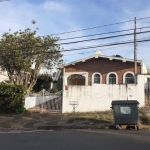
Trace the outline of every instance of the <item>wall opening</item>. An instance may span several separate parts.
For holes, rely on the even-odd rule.
[[[85,77],[81,75],[77,74],[72,74],[74,75],[70,75],[67,79],[67,85],[85,85]]]

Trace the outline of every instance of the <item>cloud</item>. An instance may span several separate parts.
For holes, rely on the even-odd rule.
[[[42,0],[14,0],[8,2],[0,3],[0,35],[10,29],[14,31],[21,29],[29,28],[34,29],[38,26],[39,30],[37,34],[41,36],[70,31],[108,24],[134,19],[134,17],[140,18],[142,17],[149,16],[150,12],[149,6],[150,2],[148,0],[146,3],[140,2],[136,2],[129,0],[124,1],[120,2],[120,0],[108,0],[110,1],[102,0],[88,0],[84,1],[78,0]],[[102,53],[109,56],[117,54],[121,55],[127,58],[133,58],[133,45],[128,46],[124,46],[118,45],[119,46],[107,47],[101,47],[90,49],[75,51],[66,52],[63,54],[74,54],[69,56],[64,57],[67,62],[82,58],[95,53],[96,49],[102,50]],[[89,30],[84,30],[80,32],[73,32],[69,34],[65,34],[55,35],[61,38],[67,38],[95,34],[106,32],[128,29],[134,28],[134,22],[129,22],[131,23],[126,23]],[[110,43],[129,40],[134,38],[132,35],[127,37],[117,38],[102,40],[86,42],[79,43],[68,45],[61,45],[66,49],[72,49],[80,47]],[[138,45],[138,58],[147,58],[150,54],[148,50],[150,44],[146,43],[144,44],[140,43]],[[150,26],[150,24],[143,22],[150,22],[149,19],[137,21],[137,27]],[[59,42],[66,42],[78,40],[90,39],[91,37],[85,38],[62,41]],[[116,34],[111,34],[92,37],[93,38],[103,37],[107,36],[118,35]],[[143,38],[148,36],[148,34],[137,35],[137,38]],[[33,19],[37,22],[35,25],[30,24]],[[76,54],[77,53],[81,53],[83,52],[90,52],[92,53]],[[121,34],[128,32],[118,33]],[[144,53],[141,52],[144,51]],[[150,66],[150,64],[147,65]]]
[[[61,12],[67,12],[67,8],[68,9],[62,2],[57,3],[59,2],[51,1],[45,1],[42,5],[44,9],[52,11]]]

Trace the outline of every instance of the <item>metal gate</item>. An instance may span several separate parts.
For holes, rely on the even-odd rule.
[[[33,95],[28,95],[31,97],[29,98],[36,97],[37,99],[37,105],[36,105],[33,107],[28,109],[29,111],[44,112],[61,112],[62,110],[62,91],[60,91],[57,93],[50,93],[43,89],[43,90]]]

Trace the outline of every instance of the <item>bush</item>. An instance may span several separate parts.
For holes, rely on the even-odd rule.
[[[150,118],[148,117],[149,116],[143,115],[139,117],[142,123],[145,124],[150,124]]]
[[[50,91],[50,93],[57,93],[58,91],[58,89],[56,88],[52,88]]]
[[[24,114],[28,111],[23,107],[19,108],[16,109],[16,114],[22,114],[20,113]]]
[[[26,88],[22,85],[14,85],[0,84],[0,113],[14,113],[19,112],[17,113],[21,112],[20,113],[24,112],[25,108],[24,107],[25,100]]]

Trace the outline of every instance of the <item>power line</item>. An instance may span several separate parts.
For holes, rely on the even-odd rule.
[[[94,52],[96,51],[94,49],[93,51],[87,52],[76,53],[64,55],[62,56],[67,56],[79,54],[82,54]],[[132,44],[127,44],[125,45],[113,47],[111,49],[115,49],[115,48],[129,46],[130,45],[134,45]],[[110,48],[104,48],[106,49],[102,49],[99,51],[109,50],[110,50],[110,49]]]
[[[110,43],[102,45],[93,46],[85,47],[76,49],[64,50],[59,52],[68,51],[73,51],[87,49],[91,48],[104,47],[117,45],[121,45],[126,44],[134,43],[133,39],[131,42],[131,40],[127,42],[121,41],[123,42]],[[149,39],[140,41],[136,41],[139,42],[145,42],[150,41],[150,37]]]
[[[112,43],[106,43],[106,44],[100,45],[94,45],[90,46],[80,47],[73,49],[64,49],[60,51],[56,51],[58,52],[69,51],[73,50],[77,50],[80,49],[78,50],[91,48],[101,47],[102,46],[103,48],[103,45],[106,46],[104,45],[110,44]],[[49,46],[50,45],[44,45],[40,46],[36,46],[28,47],[28,49],[33,48],[35,48],[38,47],[36,48],[40,47],[45,48],[45,46],[48,50]],[[16,48],[14,49],[7,49],[8,50],[10,51],[13,50],[11,51],[16,50],[22,50],[27,48]],[[128,40],[126,41],[120,41],[123,42],[130,42],[134,40]],[[148,38],[140,38],[139,40],[145,39],[149,39],[150,37],[146,37]],[[5,49],[0,49],[0,51],[5,51],[6,53],[6,49]],[[111,44],[113,44],[120,43],[118,42],[114,43]]]
[[[94,47],[98,47],[102,45],[93,45],[91,46],[79,47],[75,49],[69,49],[69,51],[79,49],[83,50],[81,49],[87,49],[92,47],[96,48]],[[150,37],[145,37],[147,38],[140,38],[137,40],[145,40],[150,39]],[[120,41],[123,42],[130,42],[134,40],[128,40],[126,41]],[[110,44],[109,42],[108,44]]]
[[[126,34],[122,34],[113,36],[98,38],[92,39],[77,41],[64,43],[59,43],[59,45],[73,44],[78,43],[91,41],[100,40],[108,39],[113,38],[124,36],[134,35],[133,34],[135,33],[130,33]],[[137,32],[136,34],[139,34],[146,33],[150,32],[150,31],[144,31],[142,32]]]
[[[78,41],[63,43],[59,43],[55,45],[59,45],[66,44],[71,44],[76,43],[89,41],[96,40],[101,40],[110,38],[114,38],[122,36],[127,36],[135,34],[133,33],[129,33],[127,34],[123,34],[112,36],[105,37],[92,39]],[[126,29],[128,30],[123,30],[110,32],[98,34],[96,34],[85,36],[78,37],[68,38],[69,39],[80,38],[84,37],[93,36],[107,34],[121,32],[133,30],[135,29]],[[141,32],[142,31],[136,33],[139,34],[146,33],[150,32],[150,31],[145,31]],[[138,28],[136,29],[146,28],[150,28],[150,26],[145,27]],[[11,43],[8,41],[4,42],[7,43]],[[23,43],[21,42],[14,42],[17,43]],[[41,46],[36,46],[39,47],[43,47]],[[33,43],[29,43],[27,44],[31,44]],[[2,42],[1,40],[0,43]]]
[[[53,34],[51,34],[51,36],[55,35],[66,34],[76,32],[84,31],[85,30],[89,30],[93,29],[98,28],[109,26],[120,24],[127,23],[128,22],[132,22],[135,20],[128,20],[126,21],[120,22],[109,24],[99,26],[88,28],[87,28],[76,30],[65,32]],[[137,20],[141,20],[150,18],[150,17],[145,17],[136,19]]]
[[[98,45],[86,47],[79,48],[66,50],[58,51],[56,52],[58,53],[59,52],[63,52],[74,51],[86,49],[92,48],[103,47],[111,46],[118,45],[131,44],[135,42],[133,40],[129,40],[127,41],[123,41],[119,42],[111,43],[100,45]],[[52,53],[50,54],[57,53],[55,52],[43,52],[41,53],[37,52],[35,53],[31,53],[25,54],[26,56],[30,55],[34,55],[46,53]],[[137,42],[149,42],[150,40],[150,36],[149,38],[145,39],[147,38],[141,38],[146,40],[137,40]],[[11,53],[10,55],[8,55],[0,56],[1,57],[12,56],[12,55]],[[15,53],[13,56],[17,57],[22,56],[22,54],[18,55],[17,53],[17,56],[15,56]]]
[[[122,30],[109,32],[97,34],[95,34],[84,36],[73,37],[71,38],[59,39],[59,41],[66,40],[74,39],[78,38],[82,38],[86,37],[95,36],[107,34],[115,33],[128,31],[135,30],[133,29],[125,29],[127,30]],[[148,27],[135,28],[138,29],[150,28],[150,26],[146,26]]]
[[[128,42],[127,43],[115,43],[115,44],[111,44],[111,45],[104,45],[104,46],[114,46],[114,45],[122,45],[122,44],[127,44],[127,45],[123,45],[123,46],[127,46],[127,45],[133,45],[134,41]],[[42,54],[38,52],[38,53],[30,53],[25,56],[28,56],[28,55],[38,55],[38,54]],[[147,40],[143,40],[143,41],[137,41],[137,42],[149,42],[150,41],[150,39]],[[12,57],[12,55],[0,56],[0,57],[9,57],[10,58]],[[15,57],[19,57],[22,56],[22,54],[19,55],[17,54],[17,55],[14,55]],[[52,53],[52,54],[57,52],[42,52],[48,54],[48,53]],[[70,50],[66,50],[62,52],[66,52]],[[97,47],[103,47],[103,46],[97,46]],[[90,47],[90,48],[96,48],[96,47]],[[103,50],[106,50],[106,49],[103,49]],[[75,51],[75,50],[72,50],[72,51]],[[72,54],[72,55],[75,55],[75,54]],[[109,50],[110,48],[108,48]],[[113,48],[111,48],[112,50]],[[83,52],[81,54],[83,54]],[[65,55],[63,55],[64,57]],[[122,46],[119,46],[122,47]],[[61,52],[59,51],[59,52]],[[130,44],[129,43],[130,43]],[[131,43],[132,43],[132,44]],[[76,50],[77,50],[77,49]],[[79,50],[79,49],[78,50]],[[80,50],[81,50],[81,49]],[[88,53],[88,52],[87,52]]]
[[[86,52],[74,53],[64,55],[62,56],[66,56],[75,55],[88,53],[95,52],[95,50],[93,50],[89,52]],[[134,44],[127,44],[125,45],[113,47],[111,47],[111,49],[115,49],[116,48],[128,46],[132,45]],[[100,49],[100,51],[109,50],[110,50],[110,48],[106,48],[104,49]],[[147,38],[143,38],[141,39],[145,39]],[[150,37],[149,36],[149,38],[150,38]],[[142,42],[142,44],[143,44],[143,43]],[[145,44],[145,43],[144,42],[144,44]]]

